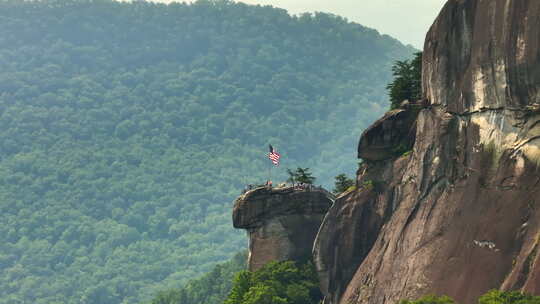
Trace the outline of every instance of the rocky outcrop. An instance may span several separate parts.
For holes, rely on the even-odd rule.
[[[257,270],[269,262],[289,260],[298,261],[306,260],[310,258],[315,237],[325,214],[333,202],[333,195],[321,188],[312,187],[301,189],[292,187],[272,189],[262,187],[248,192],[241,196],[235,201],[233,213],[233,223],[235,228],[247,229],[249,237],[249,270]]]
[[[363,133],[358,154],[366,158],[358,172],[357,190],[337,199],[323,222],[314,247],[314,257],[327,303],[364,303],[377,304],[394,303],[404,298],[414,298],[431,293],[450,295],[460,303],[475,303],[478,296],[493,288],[514,289],[540,294],[540,167],[540,2],[535,0],[449,0],[427,35],[423,60],[423,91],[431,106],[420,111],[414,124],[416,132],[412,153],[399,155],[376,157],[382,147],[391,150],[396,132],[407,133],[402,130],[375,126]],[[375,125],[392,124],[392,112]]]
[[[414,142],[415,132],[415,121],[419,110],[412,109],[397,109],[386,113],[384,117],[380,119],[366,129],[360,139],[358,147],[358,157],[367,160],[381,160],[388,159],[411,149]]]
[[[388,188],[393,189],[396,185],[385,184],[394,182],[393,177],[402,175],[406,165],[406,158],[402,158],[400,162],[393,162],[388,166],[381,162],[372,163],[370,169],[364,164],[359,171],[360,178],[357,182],[358,190],[350,192],[337,198],[334,204],[330,209],[318,233],[314,248],[313,257],[319,276],[322,292],[327,296],[326,303],[338,303],[340,297],[344,292],[359,266],[370,251],[383,225],[393,211],[392,200],[394,193],[382,190]]]

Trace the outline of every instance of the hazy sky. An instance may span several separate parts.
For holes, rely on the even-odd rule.
[[[315,11],[328,12],[345,17],[350,20],[375,29],[384,34],[391,35],[406,44],[411,44],[415,47],[421,49],[427,31],[439,12],[446,0],[241,0],[241,2],[252,4],[270,5],[286,9],[291,13],[311,12]]]

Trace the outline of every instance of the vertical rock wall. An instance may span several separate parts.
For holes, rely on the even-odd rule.
[[[328,212],[316,241],[314,253],[327,303],[367,303],[374,304],[395,303],[404,298],[415,298],[429,293],[446,294],[463,304],[476,303],[477,297],[492,288],[515,289],[540,294],[540,257],[538,251],[540,233],[540,0],[449,0],[428,33],[425,44],[423,68],[423,92],[431,105],[420,111],[414,124],[402,124],[403,131],[374,126],[365,131],[360,142],[359,151],[365,162],[358,172],[357,182],[358,190],[338,199]],[[374,152],[382,147],[392,147],[394,135],[408,130],[415,130],[411,152],[379,158]],[[392,125],[391,114],[375,124]]]

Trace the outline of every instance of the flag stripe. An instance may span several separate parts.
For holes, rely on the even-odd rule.
[[[279,166],[279,164],[280,154],[275,150],[274,149],[271,145],[269,145],[270,151],[268,155],[269,159],[271,160],[274,165]]]
[[[268,157],[276,166],[279,162],[280,156],[278,153],[269,153]]]

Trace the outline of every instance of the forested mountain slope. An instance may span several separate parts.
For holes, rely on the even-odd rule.
[[[230,220],[231,203],[245,183],[263,182],[267,177],[266,145],[270,142],[282,153],[283,166],[272,174],[279,180],[286,167],[312,167],[319,183],[329,184],[333,175],[354,170],[355,143],[359,132],[388,107],[384,88],[389,80],[392,61],[410,56],[414,51],[391,38],[335,16],[320,14],[291,17],[284,10],[218,1],[201,1],[191,4],[120,3],[109,1],[38,1],[0,0],[0,274],[0,303],[133,303],[150,298],[156,291],[179,286],[245,247],[245,236],[233,230]]]
[[[149,303],[150,304],[206,304],[222,304],[227,298],[231,291],[235,277],[242,271],[246,270],[248,255],[246,250],[237,254],[229,261],[214,266],[212,270],[198,278],[188,281],[183,287],[159,292]]]

